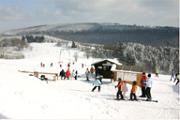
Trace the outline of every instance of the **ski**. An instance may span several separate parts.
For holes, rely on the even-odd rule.
[[[147,100],[143,99],[139,99],[137,100],[148,102],[158,102],[158,100]]]

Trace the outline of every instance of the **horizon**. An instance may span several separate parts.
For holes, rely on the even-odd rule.
[[[128,1],[120,0],[73,0],[69,1],[65,0],[33,0],[29,1],[17,0],[8,0],[4,1],[0,1],[0,32],[4,32],[9,30],[16,29],[25,28],[33,26],[44,25],[62,24],[83,23],[116,23],[124,25],[150,26],[162,26],[179,27],[179,1],[175,0],[158,0],[160,1],[152,0],[126,0]]]
[[[135,25],[141,27],[168,27],[179,28],[179,26],[171,26],[163,25],[165,26],[161,25],[162,26],[158,25],[153,25],[155,26],[149,25],[144,25],[140,24],[142,25],[132,24],[126,24],[116,23],[112,23],[108,22],[110,23],[96,22],[80,22],[76,23],[62,23],[50,24],[40,24],[29,26],[20,27],[9,29],[4,31],[0,31],[0,34],[4,34],[3,33],[15,30],[27,29],[33,27],[46,26],[47,25],[47,26],[51,25],[49,26],[53,25],[51,26],[55,25],[59,26],[58,25],[60,26],[63,25],[78,24],[91,24],[95,23],[100,24],[114,24],[125,25],[134,26]]]

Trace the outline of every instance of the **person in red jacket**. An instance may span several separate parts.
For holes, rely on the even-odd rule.
[[[71,75],[69,68],[66,72],[66,77],[69,81],[69,79]]]
[[[122,91],[124,83],[125,82],[120,79],[122,78],[117,79],[119,80],[118,84],[114,87],[117,88],[118,88],[117,94],[116,95],[116,99],[119,100],[120,100],[119,98],[119,94],[121,96],[121,100],[124,100],[124,95],[123,97]]]
[[[147,77],[145,72],[142,73],[141,82],[141,87],[142,95],[139,97],[146,97],[146,87],[145,89]]]

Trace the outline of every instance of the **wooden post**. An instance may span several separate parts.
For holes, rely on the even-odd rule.
[[[54,82],[55,81],[58,80],[58,74],[55,74],[53,77]]]
[[[35,71],[34,74],[35,77],[39,78],[39,76],[38,72]]]

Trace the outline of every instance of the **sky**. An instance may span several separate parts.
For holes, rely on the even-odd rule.
[[[137,24],[135,25],[158,26],[174,26],[179,27],[179,0],[0,0],[0,32],[16,28],[21,28],[25,27],[45,24],[78,23],[88,23],[92,22],[107,23],[113,23],[128,24],[132,25]]]

